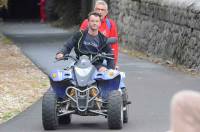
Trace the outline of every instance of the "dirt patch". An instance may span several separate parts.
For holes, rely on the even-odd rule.
[[[48,77],[44,74],[26,57],[22,54],[19,48],[18,48],[7,39],[0,34],[0,88],[0,123],[4,122],[10,119],[19,113],[23,111],[28,107],[38,100],[49,87],[49,84]]]

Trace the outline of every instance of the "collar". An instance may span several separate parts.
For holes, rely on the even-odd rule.
[[[109,16],[105,16],[102,20],[102,22],[106,22],[106,20],[108,17]]]

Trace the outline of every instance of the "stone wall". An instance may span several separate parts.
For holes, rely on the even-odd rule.
[[[53,4],[51,8],[48,10],[52,10],[52,14],[53,12],[57,17],[58,20],[57,21],[58,24],[65,27],[68,27],[80,24],[88,15],[89,11],[90,12],[92,5],[93,0],[87,1],[89,0],[46,0],[49,1]]]
[[[57,15],[59,19],[58,20],[59,23],[60,21],[60,25],[64,25],[65,27],[69,27],[73,25],[79,24],[80,22],[80,15],[81,5],[81,1],[79,0],[53,0],[55,3],[55,7],[54,11]]]
[[[162,58],[171,60],[176,63],[185,65],[189,68],[194,68],[200,70],[200,2],[197,0],[110,0],[109,6],[110,8],[110,14],[111,18],[115,19],[117,23],[118,27],[121,44],[121,46],[130,49],[138,50],[144,52],[155,55]]]

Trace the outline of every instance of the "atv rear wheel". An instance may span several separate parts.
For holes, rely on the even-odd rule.
[[[123,111],[123,123],[128,123],[128,105],[127,105],[123,107],[127,108]]]
[[[108,100],[108,127],[111,129],[121,129],[123,126],[123,103],[122,96],[121,92],[117,90],[113,90],[109,95]]]
[[[128,123],[128,105],[127,104],[128,100],[128,96],[127,89],[125,88],[123,88],[122,91],[123,105],[124,109],[125,108],[123,112],[123,123]]]
[[[44,94],[42,102],[42,118],[43,126],[45,130],[53,130],[57,129],[58,125],[57,109],[57,99],[56,95],[51,88],[50,90],[49,90]]]
[[[122,88],[124,89],[120,89],[122,90],[122,95],[124,107],[127,103],[128,99],[128,93],[126,88]]]

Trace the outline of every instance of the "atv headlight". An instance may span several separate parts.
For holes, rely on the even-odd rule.
[[[92,67],[84,68],[75,67],[75,71],[76,71],[78,75],[83,77],[88,75],[92,69]]]

